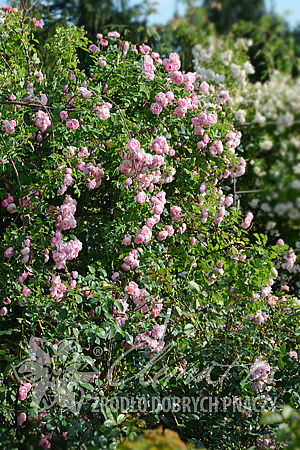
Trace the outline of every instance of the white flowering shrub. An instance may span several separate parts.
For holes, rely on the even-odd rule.
[[[252,44],[251,40],[243,38],[233,41],[231,37],[217,38],[212,36],[208,38],[208,44],[197,44],[193,50],[194,61],[199,83],[206,81],[218,91],[228,91],[227,112],[232,116],[237,128],[242,131],[243,135],[241,145],[244,157],[248,164],[246,176],[236,186],[237,196],[243,204],[248,204],[270,234],[275,237],[284,232],[287,240],[299,253],[300,245],[299,235],[300,229],[300,134],[299,130],[300,118],[300,78],[295,79],[288,73],[273,71],[268,79],[263,82],[252,82],[252,78],[255,71],[249,60],[248,51]],[[295,273],[300,270],[297,264],[294,268]]]

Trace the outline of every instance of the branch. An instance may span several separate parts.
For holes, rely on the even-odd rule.
[[[0,100],[0,104],[14,105],[26,106],[32,108],[36,108],[36,109],[40,108],[40,104],[38,100],[33,100],[32,102],[12,101],[4,100]],[[48,106],[47,105],[47,109],[52,110],[59,109],[58,107]],[[76,108],[70,108],[66,107],[65,109],[70,112],[75,111],[76,111]],[[44,107],[44,105],[41,106]]]
[[[130,139],[131,137],[131,132],[126,123],[126,121],[123,115],[121,110],[117,104],[107,96],[105,94],[105,99],[106,97],[108,101],[115,105],[118,110],[118,111],[120,114],[126,129],[127,133]]]
[[[23,195],[22,188],[18,171],[14,162],[11,156],[9,156],[9,159],[13,167],[16,174],[17,179],[19,187],[21,203],[21,204],[23,208]],[[3,142],[6,149],[7,147],[6,143],[1,133],[0,134],[1,139]]]
[[[4,57],[2,53],[0,53],[1,60],[4,62],[9,69],[12,74],[13,72],[13,70],[9,64]]]

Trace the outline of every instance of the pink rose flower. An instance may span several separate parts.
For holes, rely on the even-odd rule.
[[[209,90],[209,86],[207,82],[205,81],[203,81],[200,85],[200,89],[203,93],[207,93]]]
[[[251,376],[253,380],[266,382],[270,373],[270,366],[266,361],[262,361],[256,360],[254,364],[251,366],[250,371]]]
[[[112,32],[108,32],[108,37],[113,38],[120,38],[120,34],[116,31],[110,31]]]
[[[70,129],[75,130],[79,127],[79,121],[76,119],[71,119],[66,122],[66,127]]]
[[[166,230],[162,230],[157,233],[157,237],[158,241],[162,241],[166,239],[169,235],[167,231]]]
[[[27,287],[23,287],[22,293],[25,297],[29,297],[31,293],[31,290]]]
[[[125,288],[125,292],[129,295],[133,297],[138,297],[140,293],[140,291],[137,284],[135,282],[131,281]]]
[[[106,60],[104,56],[100,56],[98,62],[101,67],[105,67],[107,63],[106,64]]]
[[[94,44],[91,44],[88,48],[90,52],[94,53],[98,51],[98,47]]]
[[[24,401],[27,397],[28,392],[27,388],[23,385],[22,384],[19,388],[19,400]]]
[[[0,310],[0,316],[5,316],[6,315],[8,311],[6,307],[2,307]]]
[[[18,417],[18,425],[21,425],[25,422],[27,418],[26,413],[22,412]]]
[[[127,147],[131,152],[138,152],[140,149],[140,145],[139,141],[135,139],[132,139],[128,142]]]
[[[127,245],[126,246],[130,244],[131,243],[131,239],[132,239],[130,235],[126,235],[123,240],[123,245]]]
[[[9,247],[4,253],[4,257],[9,258],[10,258],[14,255],[14,251],[12,247]]]
[[[146,201],[147,197],[147,195],[142,191],[140,192],[136,195],[135,200],[137,203],[142,204]]]
[[[172,91],[168,91],[165,95],[167,99],[170,103],[174,101],[175,98],[173,93]]]
[[[253,218],[253,214],[250,212],[249,211],[247,215],[244,220],[244,221],[241,226],[241,227],[245,229],[249,228],[252,222]]]
[[[1,127],[3,132],[4,131],[7,132],[9,134],[13,134],[15,130],[14,130],[16,125],[16,121],[14,120],[9,121],[5,120],[4,121]]]
[[[114,281],[118,281],[120,279],[120,275],[119,272],[115,272],[112,276],[112,280]]]
[[[208,114],[207,117],[208,122],[211,124],[216,124],[217,120],[216,116],[213,114]]]
[[[151,112],[155,115],[159,115],[163,109],[162,105],[160,103],[156,102],[154,103],[152,103],[150,107]]]

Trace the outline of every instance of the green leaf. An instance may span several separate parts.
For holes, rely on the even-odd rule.
[[[262,416],[260,423],[264,425],[268,425],[282,422],[282,417],[279,413],[273,412],[269,412]]]
[[[125,338],[126,342],[127,342],[131,345],[133,345],[133,336],[129,334],[126,332],[125,333]]]
[[[123,422],[125,420],[126,416],[125,414],[120,414],[119,416],[118,414],[117,420],[117,424],[119,424]]]
[[[283,408],[282,413],[283,418],[286,420],[288,420],[293,413],[294,412],[295,412],[289,405],[285,405]]]
[[[193,292],[200,293],[200,287],[194,280],[188,282],[188,288]]]
[[[190,323],[191,324],[187,324],[184,328],[184,333],[188,335],[189,335],[195,330],[194,325]]]

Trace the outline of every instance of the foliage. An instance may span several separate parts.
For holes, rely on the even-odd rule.
[[[150,448],[154,450],[158,449],[165,450],[182,450],[190,448],[194,448],[185,445],[176,432],[167,429],[163,430],[160,426],[157,430],[145,430],[142,437],[137,441],[125,441],[117,448],[120,450],[131,450],[129,449],[145,450]]]
[[[294,252],[282,240],[270,242],[265,234],[251,232],[253,215],[245,212],[233,198],[235,182],[247,169],[239,150],[241,134],[235,129],[220,92],[194,92],[195,73],[181,73],[179,56],[173,53],[164,59],[144,45],[138,47],[121,39],[117,31],[98,37],[97,45],[90,42],[83,29],[69,26],[58,29],[44,48],[53,58],[54,63],[47,75],[36,51],[36,31],[42,25],[27,13],[3,7],[0,23],[0,49],[4,68],[0,78],[1,148],[0,159],[1,201],[0,247],[1,263],[0,283],[1,358],[2,444],[7,448],[115,448],[126,439],[133,440],[146,428],[164,427],[176,431],[184,442],[192,442],[196,447],[236,449],[258,444],[263,437],[276,442],[274,427],[260,427],[259,420],[262,411],[285,404],[297,408],[297,341],[298,299],[288,293],[278,278],[278,269],[289,281],[295,260]],[[88,69],[81,69],[78,50],[87,53],[90,61]],[[193,397],[201,409],[193,408]],[[142,408],[145,401],[154,408]]]
[[[237,3],[235,0],[204,0],[203,5],[207,12],[210,21],[216,24],[216,29],[220,32],[228,31],[232,26],[234,24],[240,21],[247,21],[256,23],[265,15],[265,4],[264,0],[242,0]]]
[[[278,424],[278,438],[280,442],[289,442],[290,446],[284,447],[291,450],[297,450],[300,446],[300,415],[288,405],[284,405],[283,409],[281,414],[275,413],[270,412],[264,415],[261,420],[262,424],[266,425],[271,424]]]

